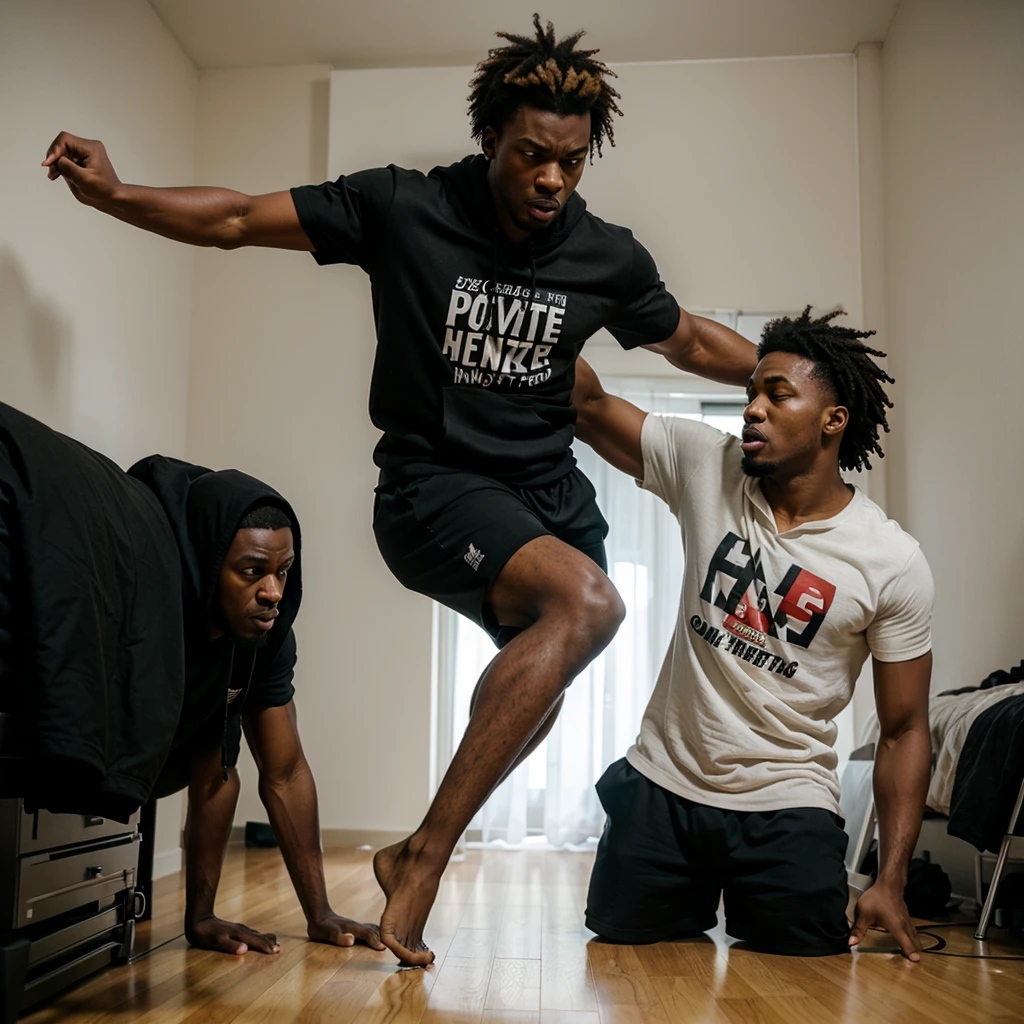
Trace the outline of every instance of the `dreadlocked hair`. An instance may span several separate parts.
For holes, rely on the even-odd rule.
[[[472,137],[479,142],[488,126],[499,131],[523,104],[564,116],[591,114],[590,154],[592,161],[595,150],[600,158],[604,139],[614,146],[613,115],[623,115],[616,102],[621,96],[606,79],[618,76],[603,63],[593,58],[600,50],[576,50],[576,45],[585,32],[578,31],[557,41],[552,21],[542,28],[539,14],[533,16],[534,38],[499,31],[498,37],[507,40],[509,45],[490,49],[487,59],[477,64],[468,99]]]
[[[841,308],[812,320],[808,305],[798,318],[780,317],[769,322],[764,329],[757,353],[759,360],[771,352],[787,352],[809,359],[815,364],[814,377],[832,387],[838,403],[849,410],[849,420],[840,444],[839,463],[844,470],[870,469],[869,456],[885,457],[880,442],[879,427],[889,432],[886,410],[893,407],[882,385],[895,382],[871,357],[884,357],[886,353],[867,347],[862,340],[876,334],[874,330],[862,331],[830,323],[834,318],[845,313]]]

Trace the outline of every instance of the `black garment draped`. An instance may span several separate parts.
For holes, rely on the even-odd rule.
[[[14,623],[8,669],[0,691],[4,711],[16,712],[28,757],[4,764],[4,789],[25,797],[29,804],[53,811],[99,815],[124,821],[148,798],[177,728],[184,687],[180,568],[175,540],[156,497],[112,461],[9,406],[0,404],[0,480],[11,565],[7,593],[9,621]]]
[[[998,852],[1024,777],[1024,695],[1014,695],[983,711],[970,727],[957,766],[951,800],[948,833],[969,842],[981,851]]]

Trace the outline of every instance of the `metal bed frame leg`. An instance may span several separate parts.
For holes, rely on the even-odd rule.
[[[974,934],[975,939],[981,941],[985,940],[987,932],[994,909],[995,900],[1002,873],[1005,867],[1012,841],[1024,802],[1024,781],[1022,783],[1011,818],[1002,842],[977,929]],[[980,858],[979,860],[979,878],[980,876]]]

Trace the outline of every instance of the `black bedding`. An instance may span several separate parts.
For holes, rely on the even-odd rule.
[[[124,821],[149,797],[180,718],[184,682],[180,568],[177,547],[163,511],[153,494],[107,458],[0,402],[0,513],[3,523],[0,546],[0,710],[14,712],[26,757],[3,761],[3,795],[23,796],[30,805],[53,811],[97,815]]]
[[[998,852],[1024,777],[1024,694],[1009,697],[983,711],[969,728],[955,773],[948,827],[949,834],[965,840],[981,851]]]

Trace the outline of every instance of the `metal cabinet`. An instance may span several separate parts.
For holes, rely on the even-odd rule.
[[[23,1010],[113,962],[126,962],[131,954],[138,908],[135,890],[139,856],[138,814],[127,824],[94,817],[26,811],[20,799],[0,799],[0,1024],[11,1024]]]

